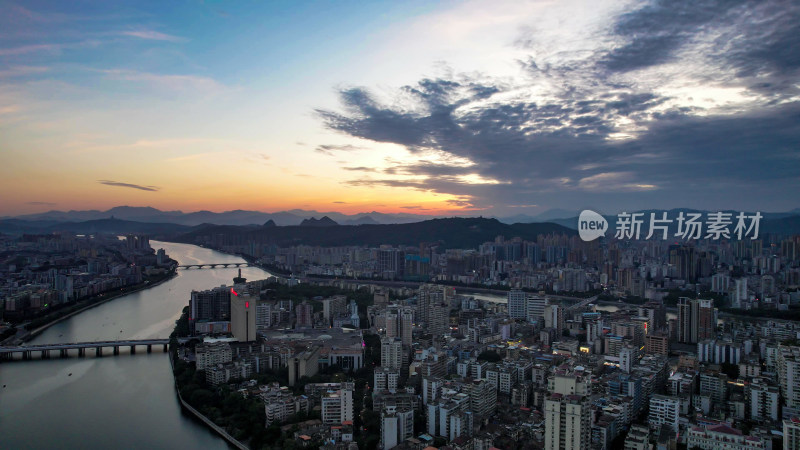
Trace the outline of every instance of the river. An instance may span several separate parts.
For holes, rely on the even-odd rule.
[[[55,353],[51,360],[17,361],[0,365],[0,391],[0,448],[183,448],[226,449],[228,444],[191,416],[183,413],[175,395],[168,356],[158,347],[149,355],[141,347],[136,355],[129,355],[126,348],[120,349],[120,355],[96,358],[87,350],[87,358],[58,359]],[[188,305],[191,290],[206,289],[230,283],[237,272],[235,268],[179,270],[178,276],[157,286],[124,296],[83,312],[49,328],[28,344],[127,339],[167,338],[184,306]],[[164,248],[169,256],[183,264],[242,262],[242,258],[191,245],[151,241],[153,248]],[[258,268],[242,268],[242,275],[251,280],[267,278],[270,274]]]

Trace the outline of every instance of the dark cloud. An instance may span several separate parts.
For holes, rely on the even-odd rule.
[[[758,2],[754,7],[746,9],[740,8],[733,24],[726,32],[720,34],[715,43],[714,56],[724,62],[724,67],[732,69],[735,76],[746,81],[750,89],[764,95],[772,96],[775,100],[794,98],[800,93],[797,81],[800,76],[800,3],[793,1]]]
[[[601,63],[613,71],[630,71],[665,63],[675,57],[675,53],[694,37],[701,28],[713,21],[722,19],[729,11],[744,3],[744,0],[657,0],[649,3],[637,10],[621,16],[614,27],[614,33],[625,40],[625,44],[613,49],[601,59]]]
[[[355,186],[389,186],[456,195],[452,205],[477,208],[556,203],[573,206],[590,206],[587,202],[636,204],[642,207],[690,206],[680,202],[698,201],[697,192],[703,191],[703,201],[716,203],[718,207],[756,207],[772,202],[788,202],[784,194],[799,187],[800,102],[796,99],[800,45],[800,20],[797,2],[701,1],[654,2],[618,18],[611,29],[615,47],[582,55],[582,60],[549,61],[530,58],[520,63],[530,78],[515,86],[463,74],[439,78],[426,78],[397,90],[397,99],[381,103],[367,88],[353,87],[340,91],[341,111],[317,110],[319,116],[328,128],[359,139],[400,145],[419,158],[413,162],[386,161],[388,167],[373,179],[374,167],[347,167],[366,176],[346,182]],[[742,88],[750,103],[711,110],[656,92],[657,83],[641,83],[625,75],[629,72],[675,61],[683,51],[704,63],[687,67],[686,76],[696,84],[690,87],[703,97],[703,86]],[[546,94],[536,97],[522,95],[528,87],[549,86]],[[471,164],[442,161],[442,155]]]
[[[789,0],[777,0],[756,2],[743,0],[657,0],[620,17],[613,28],[613,34],[624,43],[599,56],[598,66],[614,72],[626,72],[676,61],[681,51],[707,57],[705,62],[713,69],[732,69],[733,78],[748,79],[749,88],[764,93],[784,92],[787,96],[796,95],[798,90],[796,82],[800,68],[800,3]],[[703,39],[711,39],[712,46],[693,49]],[[730,74],[716,73],[717,78],[728,78]]]
[[[315,150],[316,152],[332,156],[337,152],[350,152],[362,149],[356,146],[350,145],[318,145]]]
[[[97,182],[104,185],[112,186],[129,188],[146,191],[151,191],[155,192],[160,190],[160,188],[156,186],[146,186],[134,184],[120,182],[107,180],[98,180]]]
[[[58,204],[56,203],[51,202],[35,201],[31,201],[27,202],[28,205],[43,206],[55,206]]]
[[[354,167],[342,167],[342,169],[350,171],[367,172],[377,172],[377,169],[369,167],[363,166],[356,166]]]
[[[480,208],[475,206],[471,201],[463,199],[450,199],[445,202],[449,204],[455,206],[462,209],[475,210],[484,209],[486,208]]]
[[[335,201],[332,203],[339,204],[347,204],[347,202],[341,201]]]

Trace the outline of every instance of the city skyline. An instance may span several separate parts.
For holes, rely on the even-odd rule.
[[[787,211],[798,207],[787,193],[797,189],[799,89],[800,6],[786,2],[680,2],[665,6],[657,2],[476,2],[340,4],[138,4],[121,8],[102,4],[0,2],[0,174],[6,198],[0,216],[59,210],[106,209],[124,204],[187,211],[314,209],[318,211],[408,213],[427,215],[536,215],[551,209],[639,209],[683,207],[714,210]]]

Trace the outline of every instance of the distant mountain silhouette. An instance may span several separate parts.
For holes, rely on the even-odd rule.
[[[268,213],[258,211],[236,210],[223,212],[201,211],[186,213],[179,211],[163,211],[150,207],[117,206],[106,211],[93,210],[81,211],[55,211],[11,217],[0,217],[0,232],[19,234],[24,233],[48,232],[47,226],[65,223],[78,223],[106,219],[113,217],[118,220],[154,224],[173,224],[193,227],[215,225],[263,227],[271,227],[270,222],[278,227],[303,225],[303,227],[357,225],[362,226],[384,224],[406,224],[427,221],[435,217],[424,215],[404,213],[388,214],[375,211],[348,215],[336,212],[321,212],[295,209],[288,211]],[[577,211],[573,212],[561,209],[553,209],[535,216],[521,215],[497,218],[501,222],[506,224],[529,223],[555,223],[573,229],[577,227]],[[762,232],[793,233],[800,233],[800,228],[792,217],[800,216],[800,207],[786,212],[762,212]],[[672,219],[680,212],[699,212],[705,215],[708,211],[685,209],[672,209],[667,211]],[[614,211],[599,211],[610,222],[617,220]],[[643,212],[648,219],[651,212],[661,213],[665,210],[642,210],[629,212]]]
[[[376,246],[382,244],[403,245],[418,245],[422,242],[437,243],[445,248],[475,248],[483,242],[494,240],[498,236],[504,236],[509,239],[516,237],[533,240],[540,234],[559,233],[575,235],[576,231],[563,226],[550,223],[516,224],[510,225],[502,223],[495,219],[479,218],[446,218],[406,224],[376,225],[348,225],[330,226],[322,232],[313,226],[263,227],[256,229],[241,227],[225,226],[197,229],[177,238],[179,242],[196,243],[203,243],[221,236],[235,240],[252,241],[262,244],[283,246],[296,245],[340,246],[349,245],[359,245]]]
[[[196,229],[200,229],[204,227],[190,227],[182,225],[169,223],[154,223],[123,220],[112,217],[103,219],[75,222],[27,221],[14,219],[0,220],[0,232],[15,234],[29,233],[34,234],[46,234],[63,231],[81,234],[105,233],[110,234],[142,233],[154,236],[172,236],[180,234]]]
[[[503,236],[509,239],[517,237],[533,241],[537,235],[553,233],[574,235],[577,218],[564,221],[564,225],[552,222],[504,224],[496,219],[480,218],[458,218],[436,219],[404,224],[382,224],[336,225],[335,221],[327,217],[307,221],[305,226],[280,226],[267,222],[263,225],[218,225],[206,223],[192,227],[171,223],[140,222],[110,218],[77,222],[62,222],[51,220],[32,220],[6,219],[0,220],[0,233],[16,235],[23,234],[46,234],[63,231],[81,234],[106,233],[112,234],[145,233],[156,239],[164,239],[195,244],[204,244],[221,236],[230,237],[238,241],[284,246],[303,244],[325,246],[360,245],[376,246],[381,244],[406,245],[418,245],[422,242],[437,243],[444,248],[476,248],[482,243]],[[778,213],[764,213],[759,234],[774,233],[785,235],[800,234],[800,214],[788,216]],[[606,216],[612,231],[608,234],[612,235],[616,216]],[[669,216],[674,219],[678,211],[671,210]],[[670,233],[675,234],[674,229],[670,226]]]
[[[369,215],[364,215],[355,219],[349,220],[342,223],[344,225],[376,225],[381,223],[374,219]]]
[[[320,220],[313,217],[308,219],[304,219],[300,224],[301,227],[321,227],[338,226],[338,223],[331,219],[327,216],[323,216]]]
[[[150,207],[118,206],[105,211],[94,210],[80,211],[54,211],[10,217],[0,217],[0,219],[18,219],[28,221],[78,222],[102,219],[112,216],[119,219],[143,222],[170,223],[193,226],[205,223],[213,223],[219,225],[261,225],[271,219],[278,226],[300,225],[305,218],[326,216],[340,224],[373,223],[410,223],[429,219],[429,216],[405,213],[385,214],[374,211],[367,213],[363,212],[351,215],[343,214],[335,211],[327,212],[312,211],[296,209],[271,213],[258,211],[237,210],[221,212],[199,211],[185,213],[181,211],[163,211]],[[370,219],[363,219],[368,214]]]
[[[265,222],[263,226],[266,227],[273,227],[277,226],[275,222],[271,219],[270,219],[266,222]]]

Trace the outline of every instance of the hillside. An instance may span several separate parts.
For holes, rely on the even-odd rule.
[[[17,219],[0,220],[0,232],[12,234],[46,234],[54,232],[65,231],[81,234],[106,233],[114,234],[137,233],[149,234],[153,237],[166,236],[172,236],[185,233],[199,227],[192,227],[170,223],[152,223],[123,220],[110,218],[77,222],[29,221],[15,220]]]
[[[203,243],[207,237],[223,235],[231,241],[244,242],[252,240],[261,243],[281,246],[302,245],[337,246],[346,245],[359,245],[376,246],[382,244],[418,245],[422,242],[438,242],[446,248],[475,248],[483,242],[490,241],[501,235],[509,239],[516,237],[532,240],[539,234],[560,233],[574,235],[575,231],[557,224],[545,223],[519,224],[507,225],[495,219],[477,218],[450,218],[446,219],[436,219],[407,224],[377,225],[343,225],[326,227],[322,230],[312,227],[291,226],[250,229],[229,226],[221,227],[208,227],[190,232],[179,237],[179,242],[194,243]]]

